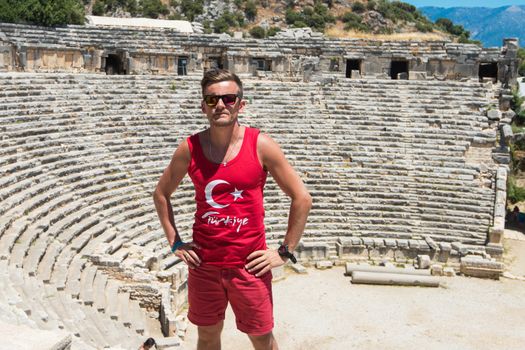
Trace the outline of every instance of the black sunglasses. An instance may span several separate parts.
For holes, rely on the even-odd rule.
[[[224,101],[222,102],[227,106],[231,106],[235,104],[237,100],[238,96],[237,94],[227,94],[223,95],[205,95],[204,98],[204,102],[210,107],[215,107],[219,101],[220,100]]]

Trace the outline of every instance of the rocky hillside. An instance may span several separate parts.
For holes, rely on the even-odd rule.
[[[404,39],[414,38],[424,40],[449,39],[458,40],[459,36],[447,33],[446,29],[433,23],[412,5],[398,1],[378,0],[364,0],[360,1],[344,0],[309,0],[303,1],[291,0],[120,0],[86,0],[86,14],[125,17],[143,16],[152,18],[189,20],[204,33],[231,33],[235,31],[242,31],[244,35],[259,38],[272,36],[284,29],[308,27],[317,32],[321,32],[329,36],[342,37],[346,36],[359,37],[384,37]]]

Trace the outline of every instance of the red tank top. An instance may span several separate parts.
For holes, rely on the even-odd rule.
[[[255,250],[262,250],[266,249],[264,222],[263,191],[267,176],[267,172],[263,170],[257,155],[257,141],[260,130],[245,127],[244,137],[238,155],[224,165],[213,163],[204,156],[198,133],[188,138],[188,143],[191,154],[191,161],[188,169],[188,173],[193,182],[195,190],[195,198],[197,206],[193,228],[193,241],[201,247],[197,251],[203,263],[225,267],[238,267],[246,265],[246,257]]]

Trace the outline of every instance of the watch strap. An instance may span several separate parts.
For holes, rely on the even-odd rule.
[[[173,253],[179,248],[183,245],[184,245],[184,242],[180,241],[176,241],[178,242],[175,242],[171,248],[171,252]]]

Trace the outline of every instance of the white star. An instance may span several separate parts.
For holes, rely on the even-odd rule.
[[[234,201],[235,201],[240,198],[243,199],[242,194],[243,190],[239,190],[236,188],[235,187],[235,191],[230,193],[231,194],[234,196]]]

